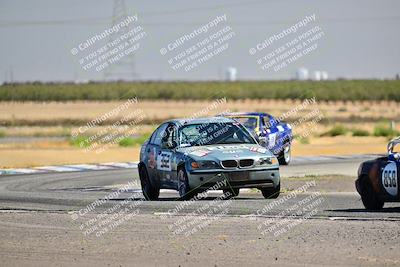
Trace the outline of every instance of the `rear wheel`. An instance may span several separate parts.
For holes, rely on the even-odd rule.
[[[178,189],[179,195],[181,200],[188,200],[194,197],[196,194],[193,190],[191,191],[189,186],[187,174],[184,168],[180,168],[178,171]]]
[[[384,205],[384,201],[381,200],[378,195],[374,192],[372,187],[367,177],[366,176],[363,180],[361,190],[361,197],[363,204],[367,210],[378,210],[382,209]]]
[[[260,189],[264,198],[269,199],[274,199],[278,198],[278,197],[280,193],[280,183],[277,187],[273,188],[266,188]]]
[[[290,163],[291,159],[291,146],[289,142],[288,142],[284,144],[284,147],[281,153],[279,154],[278,159],[280,165],[288,165]]]
[[[237,197],[239,194],[240,189],[238,188],[231,188],[223,190],[223,193],[226,197],[227,198]]]
[[[160,190],[151,180],[148,174],[147,170],[145,166],[141,166],[140,169],[139,174],[141,183],[142,191],[143,194],[146,200],[157,200],[159,196]]]

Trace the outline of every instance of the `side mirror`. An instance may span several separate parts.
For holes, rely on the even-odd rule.
[[[259,144],[263,146],[267,145],[267,138],[263,136],[259,136],[258,138]]]

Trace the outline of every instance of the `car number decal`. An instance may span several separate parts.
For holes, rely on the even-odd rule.
[[[170,152],[162,152],[157,158],[157,169],[167,171],[171,171],[171,157],[172,153]]]
[[[392,162],[388,164],[387,164],[383,170],[382,173],[382,184],[385,189],[389,194],[393,196],[397,196],[398,192],[397,179],[397,168],[396,163]]]

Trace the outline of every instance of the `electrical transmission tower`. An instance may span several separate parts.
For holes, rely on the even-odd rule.
[[[109,81],[122,80],[130,81],[138,78],[135,67],[135,62],[134,53],[122,57],[118,62],[113,64],[104,70],[104,79]],[[112,27],[118,24],[123,20],[127,18],[128,14],[125,4],[124,0],[114,0],[113,8]],[[119,39],[120,36],[128,32],[134,28],[134,24],[130,24],[125,27],[121,27],[118,32],[113,32],[109,37],[109,43]]]

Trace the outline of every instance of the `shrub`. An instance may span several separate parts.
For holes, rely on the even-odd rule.
[[[126,147],[134,146],[135,144],[135,139],[131,137],[125,137],[123,138],[118,142],[119,146]]]
[[[70,144],[76,147],[83,148],[89,147],[91,143],[89,139],[89,137],[85,136],[78,136],[70,139]]]
[[[103,83],[74,84],[68,83],[41,83],[7,84],[0,86],[0,101],[56,101],[79,100],[118,100],[131,98],[135,96],[141,99],[172,99],[176,100],[187,99],[203,100],[224,97],[231,99],[304,99],[316,96],[316,100],[345,100],[349,101],[360,100],[385,100],[400,101],[400,81],[396,80],[340,80],[336,81],[253,81],[223,82],[125,82]],[[339,111],[345,111],[344,107]]]
[[[348,131],[347,128],[342,125],[338,124],[338,125],[333,126],[330,130],[322,134],[322,136],[332,136],[332,137],[341,135],[345,135],[347,132]]]
[[[138,137],[125,137],[123,138],[118,142],[119,146],[126,147],[135,146],[139,146],[141,145],[149,138],[150,134],[144,134]]]
[[[362,129],[352,129],[352,135],[355,136],[361,137],[364,136],[369,136],[370,134],[371,133],[366,130]]]
[[[397,131],[386,126],[380,125],[379,125],[374,128],[374,136],[392,137],[400,135],[400,133]]]
[[[299,140],[297,141],[301,144],[309,144],[309,139],[306,137],[301,136],[297,135],[293,137],[297,140]]]

